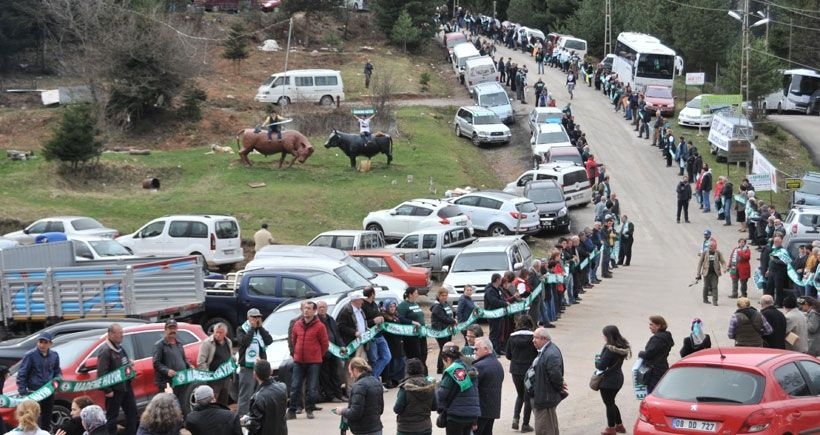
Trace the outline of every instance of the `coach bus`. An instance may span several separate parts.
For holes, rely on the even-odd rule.
[[[665,46],[656,38],[646,34],[631,32],[623,32],[618,35],[614,53],[615,57],[613,61],[612,72],[617,73],[619,81],[630,84],[633,90],[643,90],[646,86],[651,85],[672,87],[675,70],[675,61],[676,55],[675,51]]]
[[[775,92],[764,98],[763,107],[765,111],[777,110],[777,112],[790,111],[797,111],[809,114],[817,111],[816,95],[820,89],[820,73],[807,69],[793,69],[783,71],[782,82],[780,88]]]

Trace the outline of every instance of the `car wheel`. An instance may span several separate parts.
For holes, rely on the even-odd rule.
[[[61,400],[59,400],[54,403],[51,417],[52,427],[60,427],[67,423],[71,420],[71,404]]]
[[[480,141],[478,135],[474,133],[472,136],[472,141],[475,146],[480,146]]]
[[[375,223],[370,223],[366,225],[365,229],[371,231],[375,231],[381,233],[384,238],[384,233],[383,229],[379,224]]]
[[[328,95],[324,95],[320,100],[320,105],[325,106],[331,106],[334,104],[334,100],[332,96]]]
[[[198,257],[198,261],[202,264],[203,270],[203,272],[207,275],[209,272],[208,268],[207,261],[204,256],[201,253],[197,252],[193,252],[188,255],[190,256],[194,256]]]
[[[492,224],[488,230],[488,232],[489,236],[493,237],[497,237],[509,235],[510,233],[503,225],[499,224]]]
[[[213,317],[204,322],[201,326],[208,336],[212,335],[214,329],[216,325],[221,323],[227,325],[227,336],[233,340],[234,336],[235,329],[228,320],[220,317]]]
[[[570,233],[570,225],[565,225],[567,226],[562,227],[560,231],[564,234],[566,234]]]
[[[458,136],[456,137],[461,137],[462,135],[460,128],[457,124],[455,127],[455,134]]]
[[[285,96],[278,98],[277,104],[280,106],[286,106],[290,104],[290,99],[287,97],[283,97]]]
[[[225,264],[219,265],[218,264],[217,269],[220,274],[225,274],[229,273],[234,270],[235,264],[236,263],[232,263],[230,264]]]

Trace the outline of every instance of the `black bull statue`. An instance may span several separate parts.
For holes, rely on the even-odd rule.
[[[377,154],[382,153],[387,156],[388,167],[393,159],[392,152],[392,138],[388,135],[373,135],[369,141],[365,141],[363,137],[359,134],[352,134],[340,132],[334,128],[325,144],[325,148],[338,147],[349,157],[351,167],[355,169],[357,156],[365,156],[369,160]]]

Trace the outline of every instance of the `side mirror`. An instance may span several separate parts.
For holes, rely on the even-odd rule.
[[[309,291],[305,293],[306,298],[313,298],[319,295],[317,292],[313,291]]]
[[[78,372],[83,373],[87,373],[89,372],[97,369],[98,362],[98,358],[96,357],[92,357],[87,360],[78,368]]]
[[[394,216],[397,215],[397,211],[395,210],[391,210],[390,213],[390,215]]]
[[[515,263],[513,267],[514,270],[519,270],[523,267],[523,263],[522,263],[518,262],[520,263]]]
[[[28,235],[29,233],[30,235],[30,231],[29,229],[25,229],[24,228],[23,233]]]
[[[442,272],[447,273],[449,272],[450,266],[448,265],[443,265],[442,268]]]

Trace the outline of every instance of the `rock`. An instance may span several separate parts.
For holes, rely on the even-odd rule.
[[[226,94],[226,98],[229,99],[235,99],[237,98],[233,95],[228,94],[227,96]]]
[[[361,46],[359,50],[362,51],[366,51],[371,52],[376,50],[372,47],[368,46]]]
[[[319,54],[317,50],[312,50],[310,54],[313,56],[317,56]]]

